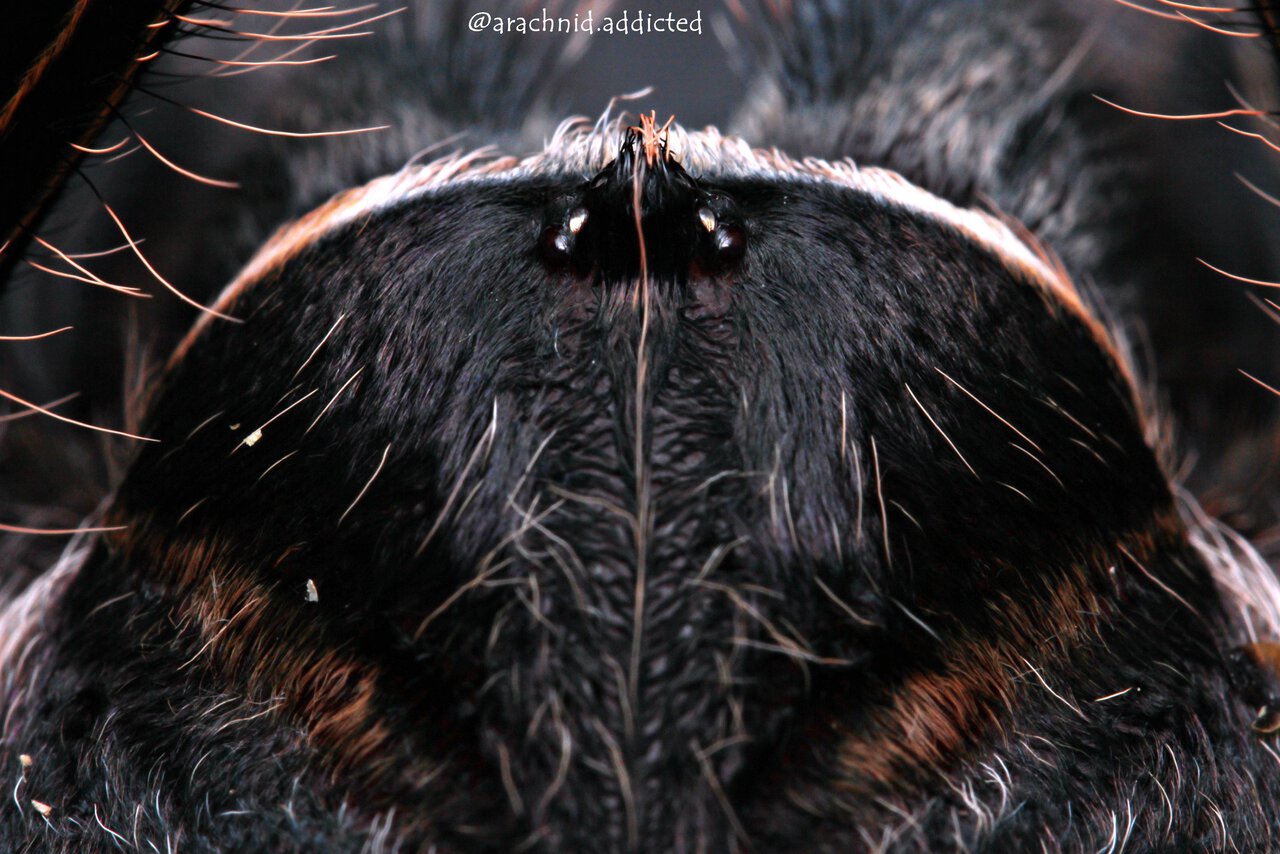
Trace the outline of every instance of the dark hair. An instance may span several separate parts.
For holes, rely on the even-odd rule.
[[[277,12],[296,42],[342,34],[382,10],[156,3],[112,16],[85,2],[23,28],[0,130],[1,195],[10,317],[75,319],[84,342],[4,365],[0,385],[22,419],[3,434],[0,556],[0,763],[16,781],[0,835],[11,849],[606,851],[1271,850],[1277,843],[1280,586],[1267,559],[1277,511],[1274,305],[1240,294],[1218,268],[1264,281],[1277,265],[1262,185],[1273,161],[1254,137],[1131,114],[1208,113],[1239,84],[1277,77],[1271,56],[1240,53],[1224,28],[1274,39],[1269,5],[1231,19],[1163,21],[1108,2],[833,2],[731,5],[723,18],[749,83],[731,136],[677,126],[655,111],[546,125],[574,41],[475,33],[467,2],[422,2],[402,17],[368,22],[377,40],[344,47],[345,72],[308,69],[227,90],[228,108],[196,111],[297,135],[393,125],[387,132],[294,139],[146,129],[143,103],[183,104],[133,60],[153,50],[235,71],[254,13]],[[124,164],[102,174],[47,151],[50,138],[103,152],[105,124],[185,173],[236,174],[242,193],[228,198]],[[47,268],[102,286],[125,282],[126,263],[153,276],[158,296],[129,339],[130,291],[53,297]],[[83,263],[60,245],[95,237],[125,250]],[[89,386],[80,400],[49,404],[68,377]],[[115,424],[108,454],[90,426]],[[51,188],[74,171],[85,187]]]

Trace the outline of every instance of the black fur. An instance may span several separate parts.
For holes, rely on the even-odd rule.
[[[18,785],[0,811],[0,839],[13,850],[532,851],[1270,851],[1279,845],[1280,766],[1258,705],[1273,702],[1266,647],[1202,541],[1155,443],[1154,414],[1115,335],[1148,323],[1157,378],[1209,463],[1200,482],[1230,490],[1253,534],[1265,532],[1276,487],[1259,456],[1253,492],[1237,487],[1224,460],[1275,430],[1275,402],[1233,371],[1274,365],[1275,330],[1209,290],[1205,271],[1176,254],[1180,239],[1265,260],[1270,250],[1248,211],[1233,235],[1200,227],[1215,207],[1169,210],[1160,176],[1181,161],[1089,94],[1105,73],[1071,58],[1089,31],[1081,13],[1052,4],[937,2],[800,4],[763,39],[758,97],[740,124],[753,142],[894,169],[943,200],[1008,213],[1062,257],[1063,273],[1030,237],[1016,251],[835,171],[722,148],[686,158],[653,123],[615,133],[602,161],[560,152],[522,168],[482,168],[302,235],[218,308],[242,322],[204,321],[147,391],[145,435],[99,521],[118,530],[74,539],[60,567],[11,587],[41,594],[1,677],[0,764]],[[389,104],[412,115],[416,134],[254,151],[248,175],[262,175],[216,261],[193,249],[189,282],[206,299],[271,220],[300,213],[346,183],[366,181],[459,127],[517,146],[543,92],[532,86],[467,88],[494,54],[458,30],[470,7],[454,5],[442,32],[364,55],[358,76],[309,83],[289,109],[361,125]],[[1209,353],[1182,339],[1185,306],[1205,304],[1201,336],[1228,318],[1239,344]],[[529,45],[498,73],[551,68]],[[1088,288],[1080,304],[1063,287],[1067,274]],[[415,96],[406,69],[434,76]]]

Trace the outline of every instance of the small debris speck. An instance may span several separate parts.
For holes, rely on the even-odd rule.
[[[32,800],[31,804],[35,810],[45,817],[49,816],[53,812],[52,808],[49,804],[36,800]]]
[[[318,590],[314,580],[308,579],[306,583],[306,602],[318,602]]]
[[[251,447],[257,443],[263,436],[261,429],[257,429],[243,439],[243,445]]]
[[[19,762],[23,768],[28,768],[32,766],[33,760],[31,756],[27,754],[21,754],[19,757]]]

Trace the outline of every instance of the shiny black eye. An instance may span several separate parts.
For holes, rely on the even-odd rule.
[[[718,220],[714,212],[709,207],[703,206],[697,212],[700,223],[704,230],[714,233],[718,224]]]
[[[745,230],[732,200],[725,194],[709,194],[704,203],[696,209],[697,229],[701,234],[705,245],[702,253],[704,266],[713,272],[721,272],[739,263],[745,254],[747,237]]]
[[[539,251],[544,262],[553,266],[560,267],[568,265],[571,261],[576,244],[576,239],[586,222],[588,214],[584,207],[576,206],[565,211],[554,220],[544,225],[539,241]]]
[[[717,261],[723,266],[735,264],[740,261],[745,253],[746,245],[746,237],[745,232],[740,226],[733,224],[723,224],[715,231],[715,248]]]

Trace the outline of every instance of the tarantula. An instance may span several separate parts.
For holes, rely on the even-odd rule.
[[[474,32],[474,15],[611,15],[618,9],[424,0],[408,9],[196,0],[64,0],[0,11],[10,48],[0,80],[0,396],[0,765],[10,796],[0,808],[0,847],[14,851],[1265,851],[1280,847],[1280,588],[1275,575],[1279,452],[1276,209],[1277,12],[1150,0],[794,0],[700,10],[748,81],[727,135],[614,102],[600,119],[557,121],[583,50],[601,35]],[[626,70],[600,58],[620,95],[656,66]]]

